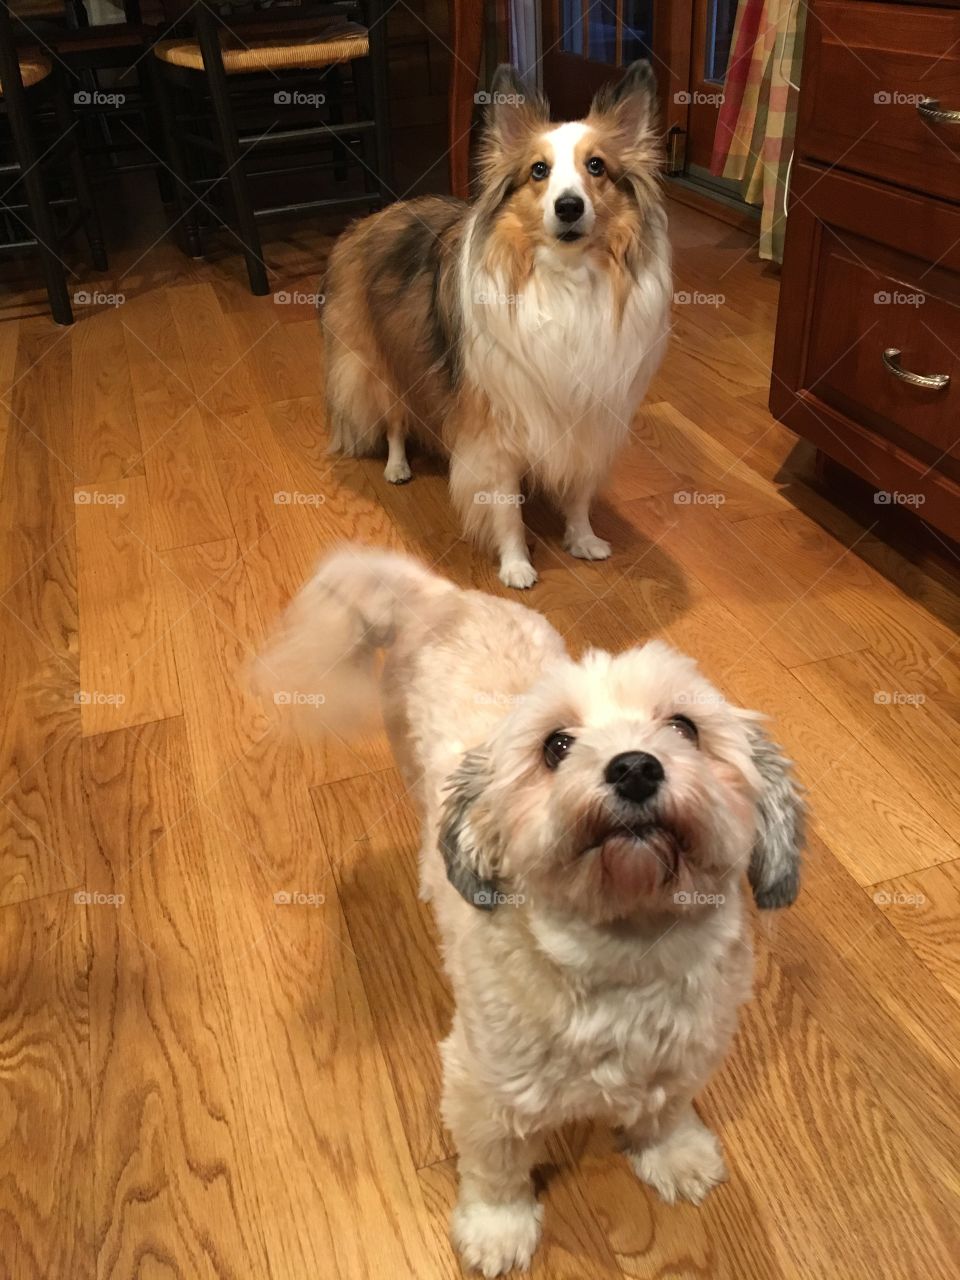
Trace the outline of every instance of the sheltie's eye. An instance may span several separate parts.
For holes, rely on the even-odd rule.
[[[547,767],[552,770],[557,769],[559,765],[575,741],[573,736],[562,731],[554,731],[546,739],[543,746],[544,761]]]
[[[675,730],[684,738],[695,745],[699,745],[699,732],[694,722],[688,717],[682,714],[678,714],[671,717],[667,722]]]
[[[549,176],[549,167],[544,161],[536,161],[531,168],[531,177],[536,181],[543,181]]]
[[[586,163],[587,171],[593,176],[602,176],[605,172],[605,163],[600,157],[594,156],[588,159]]]

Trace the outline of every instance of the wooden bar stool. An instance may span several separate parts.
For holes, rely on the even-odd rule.
[[[260,221],[284,214],[379,206],[390,200],[386,73],[386,33],[381,0],[343,0],[339,3],[279,6],[255,15],[221,17],[207,0],[199,0],[184,13],[184,33],[158,43],[153,51],[161,70],[162,99],[169,156],[177,177],[179,212],[189,253],[201,254],[201,213],[208,213],[224,186],[230,191],[235,233],[244,253],[251,289],[256,295],[269,292],[259,230]],[[255,205],[251,181],[269,177],[274,188],[282,175],[330,168],[341,182],[351,160],[362,169],[364,190],[263,205]],[[329,147],[331,157],[261,169],[253,167],[264,152],[315,147],[319,142]],[[349,72],[353,118],[345,121],[344,70]],[[254,127],[243,130],[237,125],[240,118],[251,118]]]
[[[63,80],[51,61],[30,48],[17,48],[8,4],[0,2],[0,107],[10,129],[12,155],[0,165],[0,213],[11,230],[0,242],[0,251],[18,254],[34,248],[40,256],[52,315],[59,324],[71,324],[73,318],[60,246],[78,227],[84,226],[92,262],[97,271],[108,269],[98,215],[92,197]],[[66,158],[71,183],[63,195],[52,197],[48,189],[50,176]],[[49,109],[53,142],[40,147],[36,127],[40,111]],[[63,227],[57,219],[64,212],[73,212],[74,218]]]

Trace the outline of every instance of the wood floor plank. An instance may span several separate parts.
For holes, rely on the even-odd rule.
[[[960,1001],[960,862],[955,859],[903,877],[875,884],[868,890],[874,902],[927,968],[956,1001]]]
[[[908,795],[949,835],[960,831],[960,799],[956,787],[956,762],[960,755],[960,726],[920,690],[902,687],[906,682],[871,650],[862,651],[853,658],[843,656],[794,667],[793,676],[857,739],[901,793]],[[944,860],[952,843],[949,838],[930,850],[931,858],[920,866]]]
[[[248,343],[239,343],[235,329],[228,324],[213,286],[209,284],[179,285],[167,292],[167,299],[182,349],[190,353],[188,364],[190,379],[196,398],[213,414],[242,413],[258,401],[248,366],[248,349],[261,339],[259,334]]]
[[[760,922],[761,950],[769,950],[805,1006],[878,1097],[880,1108],[904,1145],[951,1197],[960,1193],[960,1130],[949,1099],[960,1083],[959,1010],[891,926],[873,897],[875,888],[864,892],[841,864],[827,832],[827,840],[812,836],[801,897],[795,910]],[[940,1135],[932,1151],[926,1141],[932,1125]]]
[[[694,574],[722,599],[786,667],[865,648],[865,639],[832,611],[827,600],[813,592],[804,596],[772,561],[748,546],[739,536],[736,525],[727,522],[707,506],[667,504],[663,497],[627,503],[624,512],[638,531],[658,541],[663,553],[676,556],[686,571]]]
[[[440,1120],[440,1063],[437,1045],[448,1033],[452,1017],[451,998],[439,966],[438,941],[429,910],[418,898],[419,823],[397,773],[392,770],[315,788],[312,793],[327,859],[332,870],[378,1034],[391,1073],[405,1131],[415,1165],[419,1168],[450,1156],[453,1152]]]
[[[169,571],[155,550],[146,480],[136,476],[123,482],[111,481],[105,489],[87,486],[74,491],[77,504],[77,540],[80,641],[81,721],[84,734],[102,733],[180,714],[180,698],[171,635],[174,620],[170,606]]]
[[[96,1276],[92,1222],[90,1071],[88,1042],[89,1008],[87,985],[90,945],[84,906],[76,903],[72,893],[59,893],[0,909],[0,1220],[0,1257],[5,1274],[17,1280],[47,1280],[52,1276],[91,1280]]]
[[[84,317],[71,337],[72,372],[75,428],[74,465],[79,483],[115,481],[131,475],[143,475],[142,449],[120,308],[108,308]]]
[[[232,1006],[236,1010],[237,1068],[242,1085],[251,1144],[263,1155],[257,1182],[264,1236],[270,1261],[282,1275],[440,1274],[388,1070],[376,1034],[347,927],[326,860],[296,746],[270,736],[268,718],[239,692],[247,648],[262,643],[262,626],[254,604],[243,596],[242,565],[230,560],[236,549],[212,546],[172,552],[180,577],[197,592],[215,583],[208,608],[194,610],[177,632],[178,663],[207,677],[184,687],[184,714],[191,760],[201,801],[200,820],[212,873],[237,888],[228,901],[213,902]],[[362,1231],[345,1231],[342,1224],[352,1219],[365,1225]]]
[[[233,1019],[211,899],[225,890],[204,854],[182,721],[172,720],[87,739],[83,751],[84,782],[97,836],[88,864],[87,891],[104,897],[87,907],[91,942],[90,1000],[96,1013],[90,1031],[93,1090],[95,1229],[99,1280],[149,1273],[223,1280],[270,1274],[261,1227],[256,1167],[245,1122],[245,1102],[237,1077]]]
[[[228,538],[232,528],[192,383],[191,364],[185,357],[166,299],[133,299],[124,307],[123,324],[143,450],[144,471],[147,478],[157,550]]]
[[[752,546],[767,548],[800,589],[817,581],[827,594],[832,609],[868,639],[870,648],[910,687],[933,698],[960,720],[960,645],[956,632],[882,574],[860,554],[865,543],[863,530],[851,541],[849,552],[804,513],[796,511],[739,522],[737,533]]]
[[[244,359],[252,379],[258,404],[262,405],[320,394],[323,376],[320,321],[318,315],[288,323],[286,315],[287,305],[279,304],[266,313],[246,307],[228,314],[228,324],[234,337],[234,346],[246,352]]]
[[[80,726],[78,636],[73,489],[70,347],[39,320],[22,320],[0,498],[1,553],[0,564],[0,638],[4,714],[0,719],[0,903],[15,902],[79,884],[86,830],[78,788]]]
[[[769,957],[761,955],[756,999],[744,1009],[734,1051],[703,1095],[702,1112],[724,1138],[734,1175],[749,1186],[777,1275],[827,1277],[868,1273],[889,1280],[900,1280],[904,1275],[949,1274],[958,1244],[956,1192],[947,1193],[904,1139],[903,1128],[856,1064],[838,1050]],[[873,1226],[867,1238],[843,1227],[868,1213]],[[918,1238],[912,1228],[917,1212],[922,1214],[926,1229]],[[885,1212],[876,1216],[874,1206],[883,1202]],[[891,1203],[889,1187],[901,1188]],[[830,1134],[828,1142],[812,1136]]]

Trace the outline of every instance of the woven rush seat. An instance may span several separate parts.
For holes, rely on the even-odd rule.
[[[24,87],[28,88],[49,76],[52,69],[52,63],[47,59],[37,54],[21,54],[19,60],[21,77]],[[3,89],[2,82],[0,82],[0,99],[3,95]]]
[[[325,24],[314,21],[286,22],[273,28],[260,25],[234,32],[221,29],[220,38],[224,68],[228,74],[247,73],[263,70],[309,69],[365,57],[370,53],[367,29],[357,23],[335,20]],[[199,71],[204,70],[200,43],[190,39],[160,41],[153,50],[159,59],[174,66]]]

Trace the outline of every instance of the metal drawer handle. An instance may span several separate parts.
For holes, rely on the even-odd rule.
[[[960,124],[960,111],[954,110],[941,110],[938,99],[927,98],[917,104],[916,109],[923,119],[939,123]]]
[[[884,367],[897,378],[911,385],[925,389],[938,390],[946,388],[950,382],[950,375],[944,374],[921,375],[902,368],[900,363],[901,351],[892,347],[884,350],[882,356]]]

